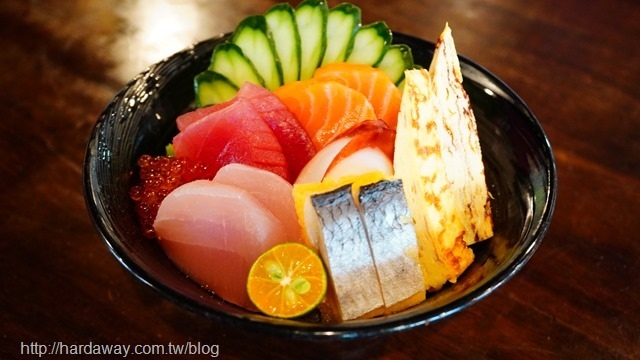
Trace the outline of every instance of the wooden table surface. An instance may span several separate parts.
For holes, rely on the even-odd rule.
[[[89,219],[83,196],[81,173],[86,142],[95,120],[109,100],[126,82],[145,67],[193,43],[230,30],[244,16],[264,11],[276,2],[264,0],[117,1],[93,0],[9,0],[0,2],[0,244],[0,359],[33,358],[34,344],[160,344],[196,343],[218,345],[220,358],[458,358],[515,359],[537,358],[610,359],[640,358],[640,238],[636,229],[640,219],[640,1],[623,0],[455,1],[359,1],[365,22],[383,19],[395,30],[434,41],[447,20],[453,29],[459,53],[479,63],[510,85],[528,104],[545,129],[555,152],[559,179],[559,194],[553,220],[544,242],[521,272],[491,295],[461,313],[431,325],[383,337],[347,342],[307,342],[276,338],[219,324],[180,308],[134,278],[108,251]]]

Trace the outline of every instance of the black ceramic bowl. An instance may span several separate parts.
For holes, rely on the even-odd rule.
[[[334,325],[320,324],[313,316],[295,320],[282,320],[246,311],[227,302],[197,285],[180,272],[166,256],[156,242],[143,237],[128,192],[135,174],[136,159],[143,154],[161,154],[176,131],[175,118],[190,108],[194,99],[192,78],[207,67],[213,47],[227,37],[219,36],[196,45],[152,66],[129,82],[108,105],[96,123],[88,144],[84,167],[84,189],[89,213],[106,245],[121,264],[140,280],[177,304],[211,319],[243,328],[302,338],[352,338],[384,334],[408,329],[442,319],[462,310],[488,295],[522,268],[540,244],[551,220],[557,192],[557,178],[553,154],[546,136],[537,120],[520,98],[504,83],[486,70],[465,58],[460,58],[465,88],[469,96],[476,116],[488,185],[494,199],[492,203],[496,236],[473,247],[477,258],[456,283],[430,295],[422,304],[393,315],[368,320],[350,321]],[[396,33],[393,41],[410,45],[417,63],[427,67],[435,44],[413,37]]]

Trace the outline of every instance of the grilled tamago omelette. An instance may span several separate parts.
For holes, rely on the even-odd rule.
[[[418,236],[419,256],[427,290],[437,290],[448,282],[455,282],[459,276],[473,261],[474,255],[469,245],[493,236],[493,226],[489,198],[475,119],[468,96],[462,86],[462,75],[450,27],[446,25],[438,40],[429,70],[417,69],[405,71],[405,83],[398,121],[394,158],[395,176],[403,180],[405,191]]]

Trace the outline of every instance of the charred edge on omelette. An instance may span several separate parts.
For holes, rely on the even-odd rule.
[[[451,30],[447,24],[439,38],[429,70],[419,69],[406,71],[404,90],[398,120],[394,159],[395,176],[403,180],[405,191],[418,236],[420,260],[427,290],[439,290],[447,281],[454,282],[473,261],[474,255],[468,245],[493,236],[493,224],[480,147],[475,120],[468,96],[462,86],[462,76]]]

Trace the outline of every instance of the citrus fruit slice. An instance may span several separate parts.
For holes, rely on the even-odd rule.
[[[257,258],[250,269],[247,282],[247,291],[250,299],[260,311],[271,316],[283,318],[290,318],[304,315],[316,307],[323,300],[327,286],[327,276],[321,259],[312,249],[299,243],[288,242],[276,245]]]

